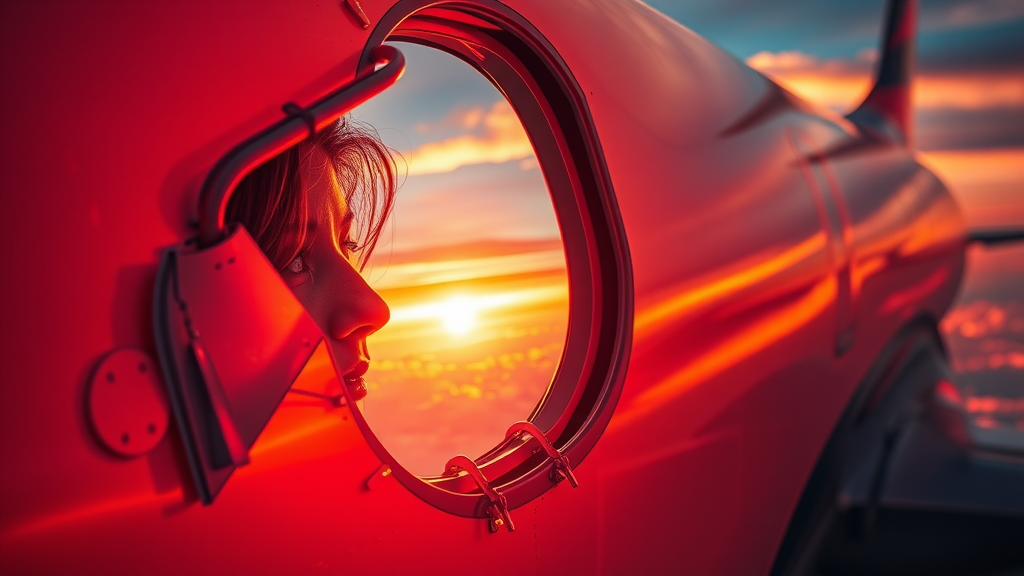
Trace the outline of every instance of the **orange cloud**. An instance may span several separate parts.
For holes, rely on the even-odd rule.
[[[441,130],[456,128],[467,130],[471,130],[477,128],[483,120],[487,112],[483,107],[472,107],[470,108],[458,108],[450,112],[443,120],[433,123],[418,123],[415,127],[416,132],[424,134]]]
[[[862,51],[854,60],[822,60],[799,51],[760,52],[747,59],[747,64],[765,74],[784,87],[810,102],[838,111],[849,110],[860,102],[871,87],[873,62],[877,59],[877,50]],[[997,107],[1024,105],[1024,79],[1015,74],[978,73],[969,74],[920,75],[914,80],[913,93],[915,106],[920,109],[950,109],[973,110]]]
[[[1009,184],[1018,191],[1017,200],[1024,200],[1024,171],[1024,148],[1006,148],[991,150],[957,150],[922,152],[921,154],[937,172],[947,180],[962,186],[981,186],[995,184]]]
[[[500,163],[531,158],[534,154],[532,146],[515,112],[506,101],[499,101],[488,110],[481,108],[459,111],[450,116],[445,122],[468,129],[476,129],[476,134],[466,134],[435,142],[428,143],[406,154],[410,175],[443,173],[452,171],[463,166],[486,163]],[[429,126],[417,126],[417,130],[429,130]]]
[[[559,270],[565,268],[565,256],[563,250],[559,247],[551,250],[473,258],[435,260],[392,264],[387,267],[386,272],[380,279],[374,281],[373,285],[376,290],[471,280],[505,275],[524,274],[540,271]]]
[[[944,180],[958,201],[971,227],[1021,226],[1024,222],[1024,171],[1024,148],[1014,148],[979,150],[955,150],[920,152],[920,158]]]
[[[940,108],[977,109],[1005,106],[1024,106],[1024,78],[1016,76],[1003,76],[990,73],[941,77],[927,76],[921,77],[914,85],[915,103],[918,107],[936,109]]]

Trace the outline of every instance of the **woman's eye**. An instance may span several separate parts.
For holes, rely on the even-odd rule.
[[[289,272],[296,274],[300,274],[306,271],[306,265],[304,260],[301,255],[295,257],[288,265],[286,268]]]
[[[363,247],[359,243],[353,240],[347,240],[342,243],[342,246],[350,253],[354,253],[359,251]]]

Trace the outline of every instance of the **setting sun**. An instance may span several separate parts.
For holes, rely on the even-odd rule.
[[[444,325],[448,332],[454,335],[466,335],[476,324],[476,312],[474,303],[468,298],[462,297],[454,297],[441,304],[440,315]]]

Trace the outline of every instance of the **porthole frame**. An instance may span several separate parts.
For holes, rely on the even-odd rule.
[[[599,139],[584,93],[557,51],[530,22],[504,4],[491,0],[400,0],[382,18],[371,33],[360,60],[359,70],[372,65],[374,49],[388,41],[405,41],[438,49],[464,61],[486,77],[506,98],[519,117],[531,141],[550,193],[565,248],[569,282],[569,320],[565,346],[551,385],[529,418],[574,467],[590,453],[610,420],[624,383],[632,340],[633,288],[629,249]],[[474,460],[492,487],[502,493],[510,510],[526,504],[556,485],[558,476],[550,473],[555,464],[532,438],[512,437]],[[419,498],[444,511],[467,517],[486,518],[490,501],[467,474],[422,478],[401,467],[377,438],[357,409],[353,416],[370,446],[391,469],[394,477]]]

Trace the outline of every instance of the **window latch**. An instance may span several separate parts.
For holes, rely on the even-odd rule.
[[[446,465],[447,474],[454,475],[465,471],[476,483],[490,501],[486,511],[490,521],[490,531],[494,534],[500,527],[505,526],[509,532],[513,532],[515,528],[510,516],[505,496],[495,490],[486,479],[476,464],[466,456],[460,455],[450,459]]]
[[[579,485],[570,465],[567,457],[559,452],[539,429],[532,422],[520,421],[512,424],[506,432],[506,440],[515,437],[521,437],[524,433],[532,436],[541,444],[547,454],[553,460],[553,466],[549,475],[551,481],[557,483],[566,478],[574,489]]]

